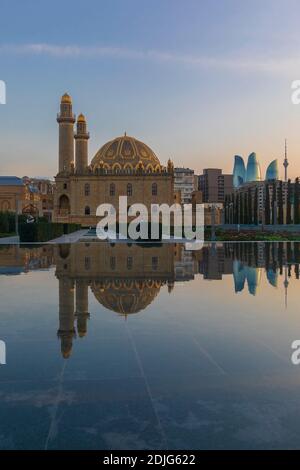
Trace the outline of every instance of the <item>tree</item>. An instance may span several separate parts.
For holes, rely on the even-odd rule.
[[[232,193],[230,200],[230,223],[233,224],[234,222],[234,203],[235,199],[234,197],[234,193]]]
[[[7,212],[0,212],[0,233],[9,233],[9,213]]]
[[[239,210],[238,217],[238,223],[241,224],[243,223],[243,200],[242,195],[243,194],[239,193],[238,198],[238,212]]]
[[[231,202],[231,195],[227,195],[226,198],[226,221],[225,223],[229,224],[230,222],[230,218]]]
[[[253,216],[252,199],[252,195],[250,187],[248,190],[248,223],[251,224],[253,223]]]
[[[276,182],[274,180],[273,184],[272,193],[272,225],[275,225],[277,222],[277,196],[276,192],[277,192],[276,186]]]
[[[283,185],[282,181],[279,182],[278,199],[278,223],[281,225],[283,225],[284,221],[283,210]]]
[[[228,208],[229,206],[228,201],[228,197],[229,196],[225,195],[224,206],[224,223],[227,224],[228,222]]]
[[[292,222],[291,205],[292,201],[292,190],[291,181],[289,178],[288,182],[287,197],[286,220],[287,225],[288,224],[291,224]]]
[[[239,192],[236,196],[237,212],[237,223],[241,223],[240,216],[241,209],[240,208],[240,195]]]
[[[248,224],[248,195],[245,191],[245,193],[243,193],[243,222],[244,224]]]
[[[269,185],[267,181],[266,184],[266,190],[265,207],[265,224],[269,225],[270,223],[270,196]]]
[[[294,193],[294,224],[299,224],[300,222],[299,199],[300,199],[299,189],[300,191],[299,184],[299,178],[296,178],[295,182]]]
[[[255,190],[254,203],[254,224],[257,225],[258,225],[258,189],[256,186]]]
[[[238,194],[235,194],[234,199],[234,223],[237,224],[238,222]]]

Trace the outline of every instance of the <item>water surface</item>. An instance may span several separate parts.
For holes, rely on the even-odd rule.
[[[221,243],[209,245],[198,251],[188,251],[181,245],[141,245],[98,243],[63,245],[0,246],[0,339],[6,343],[6,365],[0,365],[0,449],[272,449],[300,447],[300,367],[291,363],[291,343],[300,337],[299,292],[300,245],[296,243]]]

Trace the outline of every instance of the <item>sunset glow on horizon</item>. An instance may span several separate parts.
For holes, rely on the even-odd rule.
[[[23,3],[3,1],[1,7],[0,78],[7,86],[7,103],[0,106],[1,134],[0,158],[2,175],[54,176],[57,171],[57,114],[61,95],[66,91],[72,96],[74,113],[85,113],[90,133],[89,162],[104,143],[126,132],[149,145],[165,165],[170,157],[176,166],[190,167],[199,175],[204,168],[222,168],[225,173],[232,173],[234,155],[242,155],[245,161],[252,152],[256,152],[264,176],[269,161],[278,158],[280,178],[284,175],[284,141],[288,141],[289,178],[300,176],[300,106],[291,103],[292,82],[300,78],[300,71],[298,22],[300,6],[298,1],[255,0],[242,5],[237,0],[219,1],[183,1],[155,0],[151,2],[137,0],[106,2],[91,0],[84,3],[76,1],[40,3],[30,0]]]

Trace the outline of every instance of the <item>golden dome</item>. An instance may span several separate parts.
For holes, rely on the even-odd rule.
[[[153,301],[159,292],[163,282],[156,280],[118,280],[101,282],[95,281],[91,287],[92,291],[98,302],[108,309],[122,315],[138,313],[148,307]]]
[[[85,117],[81,112],[78,116],[77,121],[80,122],[85,122],[86,121]]]
[[[114,139],[108,142],[100,148],[92,160],[91,165],[92,168],[96,168],[100,166],[100,162],[103,162],[104,166],[112,167],[115,165],[123,169],[127,167],[132,168],[139,168],[144,167],[145,169],[152,167],[153,170],[160,169],[160,161],[153,151],[144,143],[132,137],[126,135],[126,132],[125,135]]]
[[[72,100],[70,96],[70,94],[69,96],[66,92],[61,98],[61,102],[63,103],[67,103],[72,104]]]

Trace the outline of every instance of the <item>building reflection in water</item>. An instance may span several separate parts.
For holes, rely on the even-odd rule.
[[[162,286],[167,285],[170,293],[174,284],[174,250],[172,245],[142,247],[137,245],[98,243],[81,243],[70,245],[59,245],[54,248],[54,262],[56,266],[56,276],[59,281],[59,324],[58,335],[61,341],[61,350],[64,357],[69,357],[72,349],[72,343],[75,336],[84,337],[87,332],[87,322],[89,317],[88,298],[89,288],[99,303],[109,310],[125,317],[142,311],[151,304],[159,292]]]
[[[247,282],[249,294],[256,295],[257,289],[261,279],[261,268],[259,268],[242,264],[242,262],[238,260],[234,260],[233,265],[233,273],[235,289],[235,292],[240,292],[244,289],[246,280]],[[270,271],[267,272],[269,281]],[[277,277],[277,273],[275,273],[275,278]],[[274,285],[273,281],[271,285]]]
[[[192,281],[199,274],[206,280],[222,280],[222,276],[233,275],[235,293],[239,293],[247,287],[250,294],[255,296],[263,275],[271,286],[277,287],[282,276],[281,286],[284,287],[286,305],[289,280],[292,276],[299,280],[300,244],[279,242],[273,243],[220,243],[206,244],[200,251],[187,251],[182,244],[143,245],[103,243],[105,242],[56,245],[47,245],[27,247],[12,246],[0,246],[0,275],[17,275],[34,270],[48,269],[54,265],[59,285],[59,325],[57,333],[61,343],[61,351],[64,358],[71,356],[74,337],[82,338],[87,334],[89,314],[89,290],[99,303],[109,310],[125,317],[142,312],[155,300],[164,285],[171,293],[176,282]]]

